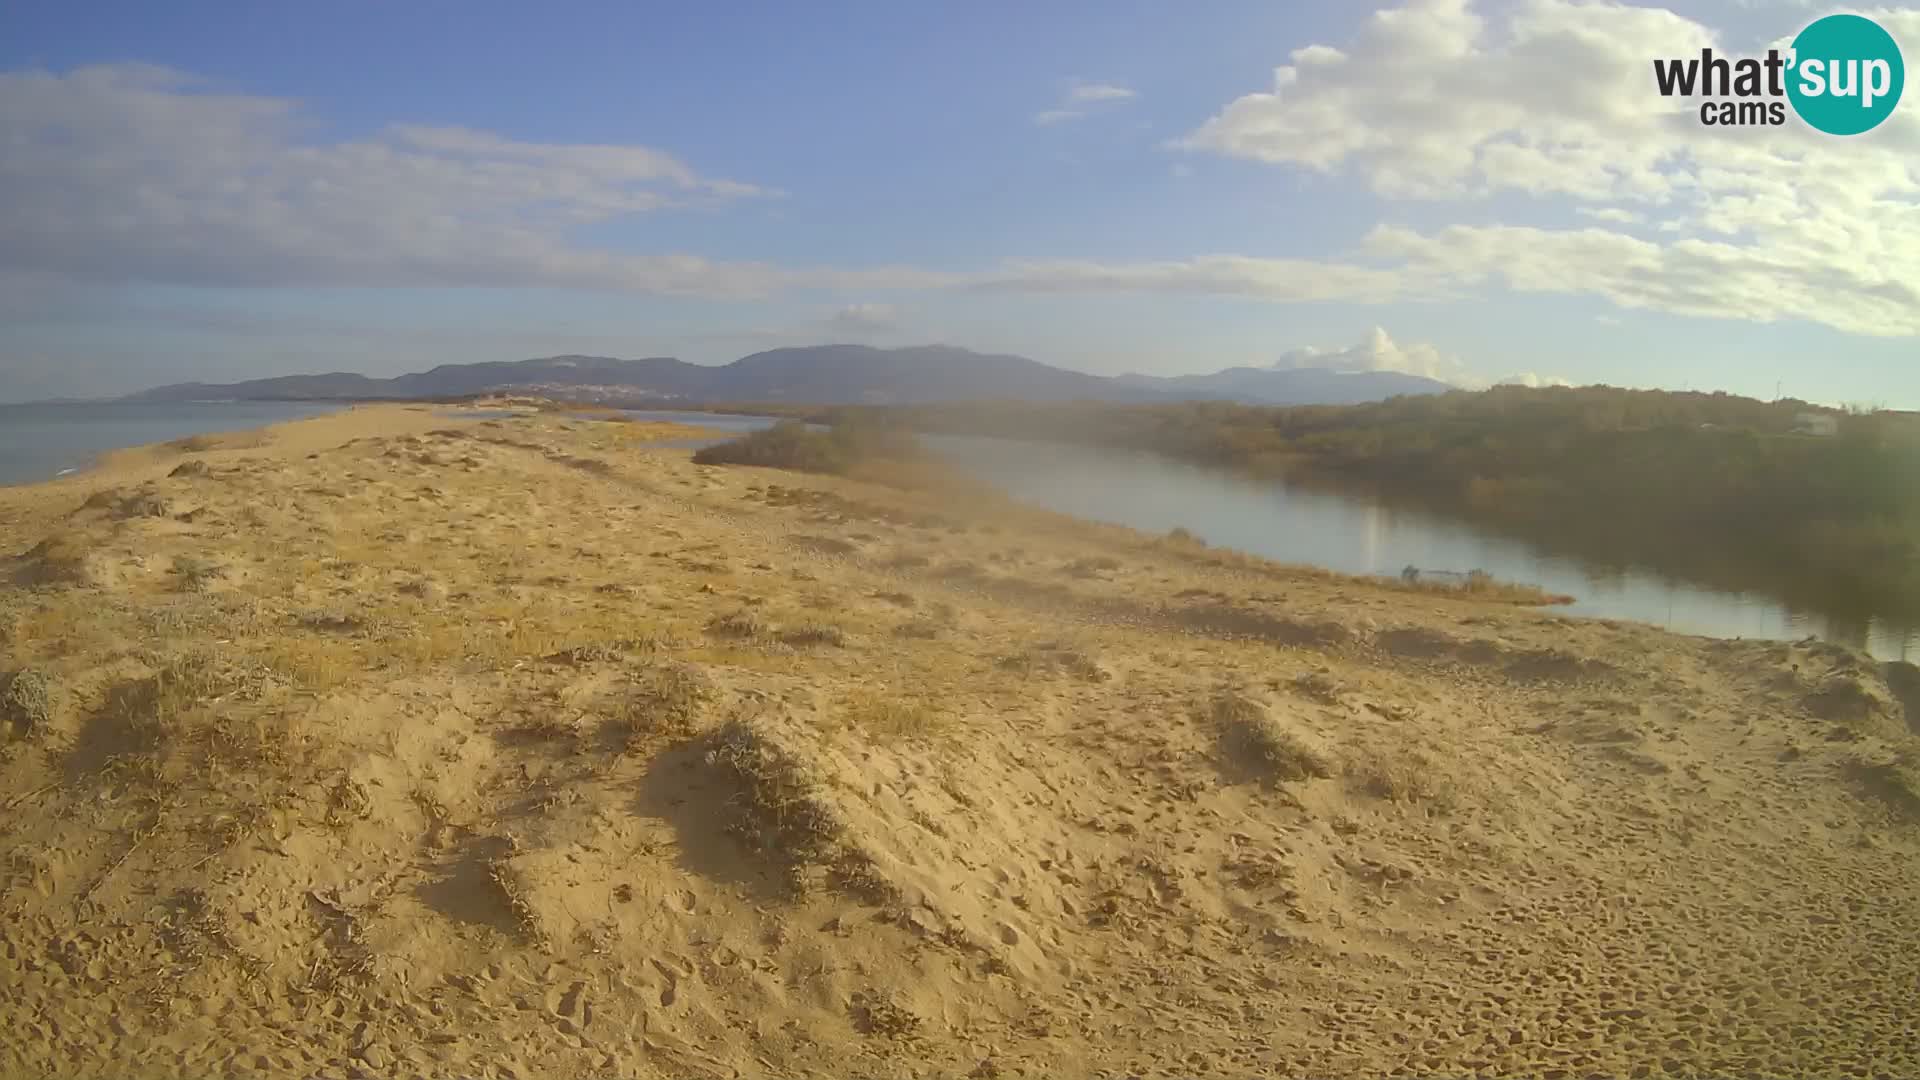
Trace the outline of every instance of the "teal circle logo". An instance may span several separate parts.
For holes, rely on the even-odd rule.
[[[1892,113],[1901,96],[1904,84],[1904,62],[1895,38],[1874,21],[1858,15],[1838,14],[1821,18],[1804,28],[1792,43],[1791,72],[1786,92],[1796,113],[1813,128],[1828,134],[1846,136],[1864,133],[1879,125]]]

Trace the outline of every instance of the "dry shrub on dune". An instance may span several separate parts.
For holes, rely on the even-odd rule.
[[[25,584],[92,584],[97,576],[94,570],[92,545],[83,534],[68,529],[44,538],[24,555],[25,564],[17,577]]]
[[[845,647],[847,640],[845,633],[841,628],[830,624],[820,623],[809,623],[782,631],[778,636],[782,643],[796,647],[805,647],[822,645],[834,647]]]
[[[52,718],[54,686],[51,679],[38,669],[28,668],[0,677],[0,723],[10,727],[15,737],[28,738],[40,733],[50,724]]]
[[[649,736],[683,737],[696,732],[717,690],[711,678],[696,666],[679,662],[665,662],[648,668],[635,677],[629,690],[616,706],[615,725],[631,747]]]
[[[707,624],[706,632],[717,637],[739,640],[754,640],[768,636],[772,629],[765,619],[757,613],[747,609],[741,609],[725,615],[717,616]]]
[[[1911,820],[1920,821],[1920,747],[1911,747],[1889,755],[1858,754],[1847,763],[1847,772],[1866,793],[1886,803],[1889,807]]]
[[[1424,803],[1444,812],[1453,806],[1457,793],[1454,781],[1433,758],[1418,752],[1409,751],[1382,756],[1354,765],[1348,773],[1365,794],[1392,802],[1405,804]]]
[[[708,762],[723,771],[740,791],[734,802],[739,814],[729,829],[752,850],[776,863],[796,891],[804,891],[810,866],[833,864],[838,856],[844,825],[824,795],[819,775],[810,763],[764,731],[756,721],[735,718],[713,732],[707,755]]]
[[[1312,740],[1275,717],[1266,705],[1241,694],[1227,693],[1214,698],[1211,713],[1222,747],[1230,756],[1271,783],[1300,781],[1334,776],[1337,765]]]

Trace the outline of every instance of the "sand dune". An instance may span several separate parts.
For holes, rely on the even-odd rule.
[[[0,493],[0,806],[0,1074],[83,1076],[849,1076],[1920,1075],[1920,706],[1913,672],[1828,645],[1714,641],[1377,586],[1018,509],[971,491],[917,494],[835,479],[691,465],[687,451],[649,446],[684,430],[544,414],[486,421],[382,405],[285,425],[261,436],[122,452],[91,473]]]

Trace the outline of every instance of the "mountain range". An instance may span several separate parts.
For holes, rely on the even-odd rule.
[[[666,357],[630,359],[569,355],[517,361],[443,365],[427,371],[385,379],[350,373],[285,376],[226,384],[187,383],[164,386],[130,396],[137,401],[444,398],[495,392],[541,393],[615,405],[730,403],[895,404],[987,399],[1116,401],[1226,400],[1260,404],[1352,404],[1406,394],[1437,394],[1454,388],[1437,380],[1393,371],[1349,371],[1307,367],[1239,367],[1205,375],[1161,377],[1134,374],[1104,377],[1058,368],[1019,356],[979,353],[947,345],[882,349],[859,345],[826,345],[765,350],[724,365],[697,365]]]

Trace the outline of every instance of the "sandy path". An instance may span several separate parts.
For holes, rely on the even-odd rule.
[[[847,481],[692,466],[685,451],[648,448],[673,428],[544,417],[478,423],[385,405],[284,425],[254,448],[128,451],[82,477],[0,492],[0,640],[7,734],[0,770],[0,1074],[207,1076],[1030,1076],[1920,1074],[1920,830],[1904,669],[1828,646],[1719,642],[1379,588],[949,494],[919,497]]]

